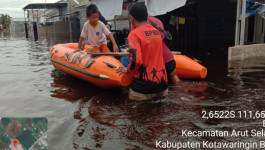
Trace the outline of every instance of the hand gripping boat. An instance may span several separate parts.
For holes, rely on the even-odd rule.
[[[112,56],[107,56],[101,55],[95,57],[82,51],[74,53],[74,50],[78,48],[78,43],[67,43],[65,44],[58,44],[52,47],[49,51],[49,55],[52,63],[54,67],[68,74],[76,77],[80,79],[84,80],[97,86],[103,88],[108,88],[124,86],[129,86],[132,80],[132,78],[129,74],[125,74],[119,75],[119,73],[116,73],[116,69],[123,66],[119,60]],[[195,61],[185,56],[181,55],[173,55],[176,62],[176,72],[179,77],[184,78],[205,78],[207,73],[207,69]]]

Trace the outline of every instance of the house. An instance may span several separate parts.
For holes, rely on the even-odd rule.
[[[216,0],[187,0],[185,5],[181,7],[168,12],[165,14],[155,16],[160,19],[163,23],[166,30],[170,31],[173,37],[172,41],[166,41],[172,51],[179,51],[188,56],[201,58],[207,56],[216,56],[227,57],[228,49],[233,46],[238,45],[236,42],[236,31],[237,13],[239,9],[237,6],[239,0],[222,0],[224,1]],[[244,44],[264,43],[265,37],[265,27],[264,20],[261,16],[257,15],[245,19],[246,23],[244,29]],[[265,0],[257,0],[258,2],[265,3]]]
[[[24,18],[11,18],[10,21],[10,32],[12,36],[24,36],[25,34],[25,22]]]
[[[174,9],[169,7],[171,3],[175,5],[173,0],[165,1],[168,2],[158,6],[152,5],[153,1],[149,0],[142,1],[140,2],[145,2],[151,15],[154,15],[162,21],[164,25],[166,30],[170,31],[173,37],[173,41],[166,41],[172,51],[180,51],[184,54],[190,56],[195,56],[197,57],[204,54],[212,54],[227,53],[228,47],[234,46],[235,42],[235,29],[237,6],[237,0],[222,1],[218,0],[179,0],[174,2],[177,3],[183,3],[186,5],[176,5]],[[85,9],[87,4],[89,3],[88,0],[84,1],[78,0],[79,4],[75,2],[77,0],[68,0],[68,7],[73,8],[72,12],[79,11],[75,18],[79,18],[80,28],[81,30],[85,19]],[[110,9],[102,9],[106,6],[110,7],[106,1],[100,0],[96,0],[96,4],[102,12],[103,16],[107,16],[111,13],[103,13],[108,11]],[[112,10],[117,10],[118,5],[112,7],[111,6]],[[115,24],[113,24],[114,28],[111,29],[115,31]],[[107,20],[113,20],[113,18],[107,18]],[[90,2],[94,2],[95,0],[90,0]],[[160,6],[160,9],[156,8]],[[159,11],[157,14],[157,9]],[[115,15],[113,13],[112,17]],[[123,3],[127,2],[122,1]]]
[[[66,4],[60,4],[66,2],[54,3],[53,9],[57,10],[57,14],[48,13],[50,11],[45,11],[37,16],[49,16],[44,19],[47,25],[50,23],[57,24],[53,22],[63,22],[68,25],[68,29],[57,28],[53,28],[49,34],[53,31],[58,34],[63,31],[66,34],[70,34],[70,41],[77,42],[79,38],[83,25],[87,19],[84,17],[86,16],[85,12],[86,6],[90,3],[96,3],[103,16],[107,19],[112,26],[111,30],[118,35],[123,25],[125,28],[129,28],[128,15],[128,11],[129,5],[124,6],[124,4],[129,4],[136,1],[141,2],[145,2],[148,8],[149,14],[157,17],[163,22],[165,29],[172,34],[173,40],[171,41],[166,41],[170,49],[174,51],[179,51],[183,54],[193,57],[200,58],[208,56],[216,56],[227,57],[229,47],[238,46],[239,36],[241,32],[241,44],[246,44],[265,43],[265,25],[264,20],[260,15],[253,16],[240,20],[240,24],[245,19],[245,24],[240,33],[238,32],[239,28],[238,23],[238,12],[241,12],[241,8],[237,4],[244,2],[245,4],[246,0],[170,0],[164,1],[142,0],[72,0],[68,0]],[[113,16],[118,16],[123,19],[125,24],[119,26],[119,20]],[[120,38],[118,38],[121,44],[125,43],[126,33]],[[258,2],[265,3],[265,0],[254,0]],[[27,11],[29,12],[33,8],[28,6]],[[35,17],[34,10],[33,13],[27,15]],[[42,9],[44,9],[44,4],[42,4]],[[41,22],[40,19],[36,22]],[[33,18],[33,23],[35,22]]]
[[[78,42],[81,32],[83,25],[87,20],[85,17],[86,15],[86,11],[85,13],[86,8],[89,3],[89,0],[68,0],[69,19],[70,23],[70,29],[71,41],[76,42]]]
[[[62,0],[55,3],[38,3],[30,4],[26,6],[23,8],[25,16],[26,23],[25,26],[26,37],[33,38],[37,40],[40,38],[59,38],[70,39],[69,24],[69,23],[68,19],[66,15],[68,11],[67,9],[67,5],[66,1]]]

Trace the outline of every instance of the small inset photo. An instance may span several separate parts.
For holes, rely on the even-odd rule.
[[[21,150],[36,150],[34,149],[43,150],[47,150],[48,148],[48,141],[47,137],[48,125],[47,118],[16,118],[0,117],[0,149]]]

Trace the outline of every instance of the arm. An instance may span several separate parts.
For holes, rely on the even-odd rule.
[[[113,50],[114,52],[118,52],[119,50],[119,49],[112,34],[111,33],[104,24],[100,21],[99,22],[102,27],[102,30],[105,35],[110,39],[113,45]]]
[[[79,42],[78,45],[78,49],[80,49],[81,51],[82,47],[82,43],[84,39],[84,37],[80,36]]]
[[[132,72],[137,71],[139,67],[143,64],[141,52],[141,49],[139,41],[137,37],[133,37],[129,35],[128,38],[128,42],[130,47],[129,51],[130,63],[127,67],[128,68],[124,67],[120,67],[115,71],[120,72],[120,74],[124,73],[128,73]]]
[[[81,50],[82,50],[82,44],[85,37],[87,37],[87,33],[85,27],[87,23],[88,22],[86,22],[83,27],[80,37],[78,45],[78,48],[73,52],[77,52]]]
[[[113,36],[110,32],[108,35],[108,36],[111,41],[113,45],[113,51],[115,52],[119,52],[119,49]]]
[[[80,36],[79,43],[78,42],[78,47],[75,51],[74,49],[74,52],[77,52],[82,50],[82,46],[81,48],[84,37]]]
[[[140,42],[136,35],[132,35],[130,36],[129,34],[128,39],[129,46],[129,50],[130,56],[129,54],[130,59],[130,63],[127,67],[128,72],[132,72],[137,71],[139,67],[143,64],[141,50]]]

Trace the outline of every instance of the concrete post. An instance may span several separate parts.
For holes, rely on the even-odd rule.
[[[237,10],[236,25],[235,42],[235,46],[238,45],[244,45],[245,28],[246,8],[246,0],[238,0],[237,3]]]

